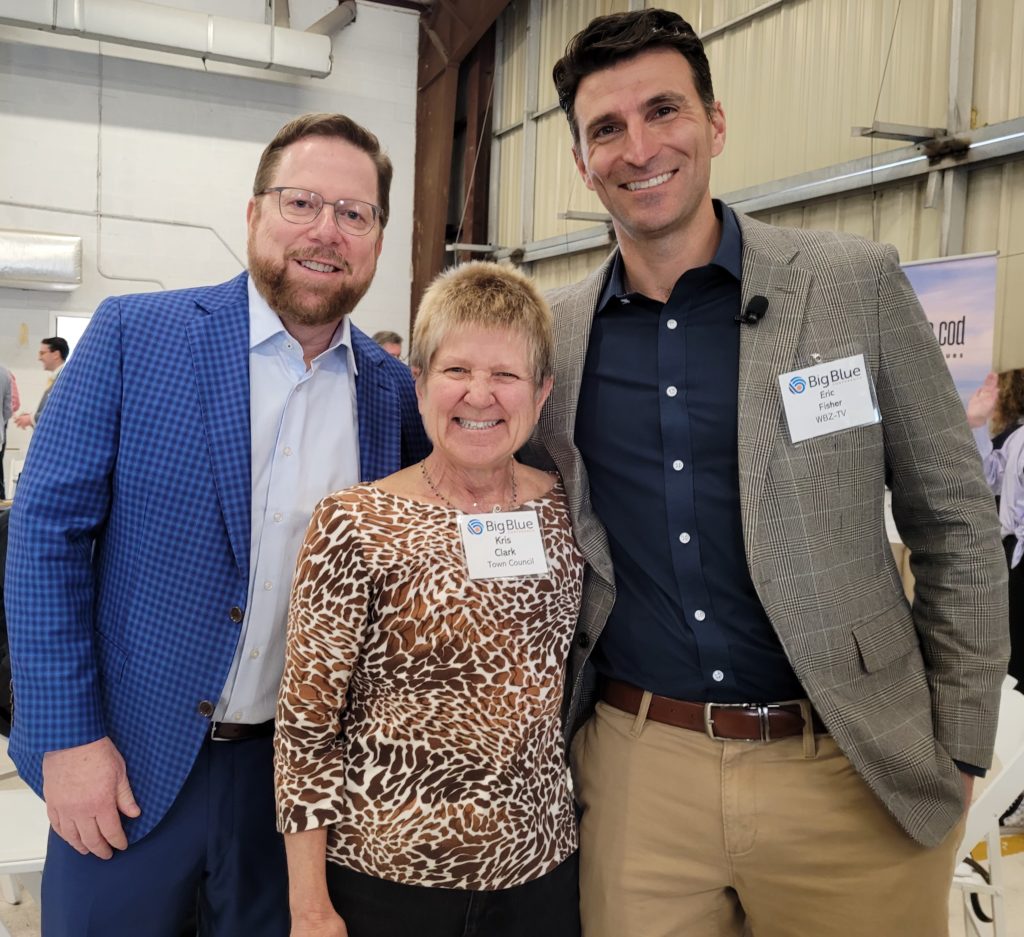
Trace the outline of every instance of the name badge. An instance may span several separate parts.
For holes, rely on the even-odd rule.
[[[475,579],[503,578],[542,574],[548,572],[548,565],[542,542],[540,523],[536,510],[459,515],[458,521],[469,577]]]
[[[795,443],[839,431],[880,422],[881,417],[876,404],[863,353],[781,374],[778,379],[791,441]]]

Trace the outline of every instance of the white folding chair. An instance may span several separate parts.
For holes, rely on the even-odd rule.
[[[20,901],[19,884],[24,886],[37,904],[41,903],[40,896],[42,873],[49,828],[45,804],[28,788],[0,789],[0,897],[13,905]],[[9,937],[6,929],[0,922],[0,937]]]
[[[1015,681],[1007,677],[1002,689],[995,753],[999,766],[998,770],[970,807],[959,855],[987,861],[988,880],[964,861],[958,867],[952,884],[963,891],[965,932],[980,937],[1011,937],[1004,900],[1005,872],[1003,857],[1024,847],[1024,834],[1002,834],[998,820],[1010,807],[1024,789],[1024,696],[1014,689]],[[973,912],[970,901],[971,893],[991,897],[991,924],[982,923]]]

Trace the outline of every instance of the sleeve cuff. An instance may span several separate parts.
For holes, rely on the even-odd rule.
[[[987,773],[986,769],[980,768],[976,766],[956,760],[954,758],[954,762],[960,771],[973,777],[984,778]]]

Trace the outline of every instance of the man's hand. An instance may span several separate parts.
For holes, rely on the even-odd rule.
[[[335,912],[326,910],[319,913],[298,914],[292,913],[290,937],[348,937],[347,928],[342,918]]]
[[[990,372],[982,384],[969,399],[966,406],[966,412],[968,423],[971,429],[976,429],[988,423],[992,416],[998,399],[998,375],[994,372]]]
[[[111,859],[114,849],[127,849],[127,839],[121,824],[119,812],[129,817],[138,817],[141,812],[135,801],[127,778],[124,760],[110,739],[105,737],[89,744],[46,753],[43,758],[43,792],[49,820],[56,833],[81,854],[93,854],[102,859]]]
[[[963,783],[964,810],[967,811],[971,804],[975,779],[973,775],[961,771],[961,776]]]
[[[23,429],[27,429],[35,425],[33,416],[29,413],[20,413],[14,417],[14,421],[17,427]]]

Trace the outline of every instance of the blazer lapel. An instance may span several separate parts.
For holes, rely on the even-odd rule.
[[[758,528],[758,513],[769,460],[779,432],[782,405],[777,376],[799,365],[794,357],[802,326],[806,301],[813,275],[791,264],[798,251],[785,243],[771,227],[738,215],[743,235],[741,308],[745,309],[753,296],[762,295],[768,299],[769,305],[764,317],[754,326],[741,325],[738,395],[738,452],[740,493],[745,545],[749,557],[753,549],[752,535]]]
[[[391,387],[381,373],[378,345],[353,325],[350,334],[357,373],[355,382],[359,445],[360,480],[366,482],[381,478],[396,471],[401,462],[399,433],[388,432],[389,428],[401,422],[394,404],[394,395]]]
[[[210,457],[214,480],[227,532],[240,573],[248,578],[251,525],[251,445],[249,396],[249,328],[247,274],[242,275],[198,300],[199,313],[186,327],[200,402],[200,416]]]
[[[571,517],[581,550],[591,566],[610,583],[612,575],[606,535],[594,517],[590,507],[589,490],[585,466],[574,440],[579,395],[591,329],[598,301],[611,268],[613,254],[585,280],[552,296],[557,367],[552,393],[542,412],[539,428],[541,438],[564,483]]]

